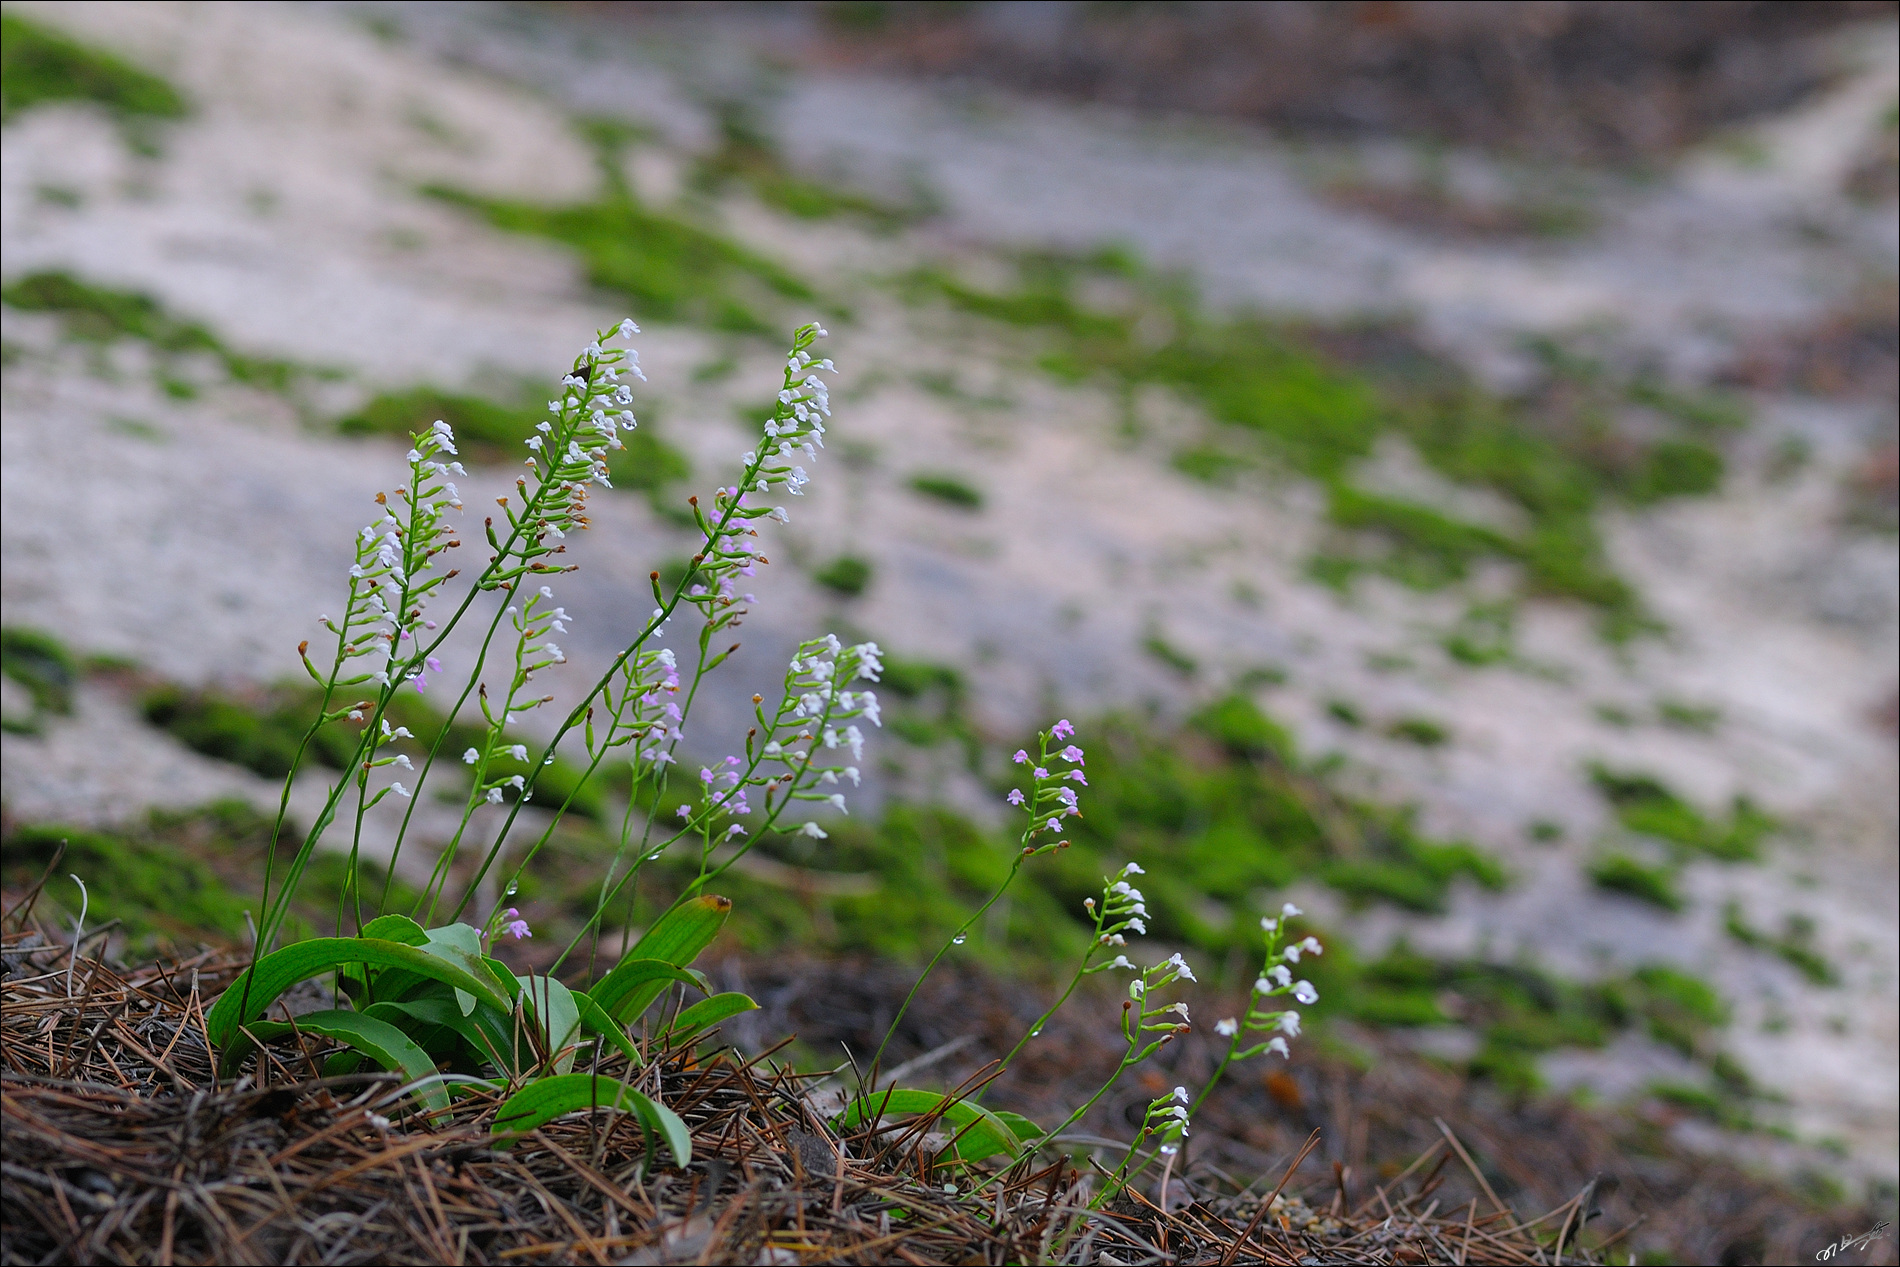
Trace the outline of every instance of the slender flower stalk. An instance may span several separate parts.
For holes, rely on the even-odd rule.
[[[1062,820],[1082,814],[1073,784],[1086,787],[1084,751],[1071,743],[1058,751],[1054,746],[1074,736],[1074,726],[1065,718],[1038,736],[1038,756],[1033,762],[1025,749],[1015,752],[1013,763],[1030,767],[1029,792],[1014,787],[1005,799],[1008,804],[1022,810],[1028,820],[1019,837],[1019,849],[1003,882],[951,935],[924,968],[889,1025],[873,1057],[870,1068],[877,1069],[886,1048],[925,980],[952,947],[965,943],[970,929],[1002,898],[1030,859],[1068,847],[1069,841],[1059,838]]]
[[[1196,1113],[1232,1062],[1273,1051],[1285,1059],[1290,1055],[1287,1039],[1298,1037],[1301,1030],[1301,1013],[1295,1008],[1276,1009],[1265,1006],[1269,1000],[1289,996],[1304,1007],[1317,1002],[1319,993],[1307,979],[1296,979],[1287,964],[1297,965],[1303,956],[1323,954],[1323,945],[1311,935],[1297,941],[1287,942],[1287,922],[1304,913],[1290,902],[1283,905],[1280,916],[1260,920],[1265,937],[1265,953],[1261,969],[1252,985],[1244,1018],[1225,1018],[1216,1023],[1216,1033],[1229,1039],[1227,1050],[1189,1110]],[[1251,1036],[1272,1035],[1241,1050]]]

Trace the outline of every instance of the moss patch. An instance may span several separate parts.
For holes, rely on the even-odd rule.
[[[265,778],[280,778],[288,772],[306,728],[317,716],[322,694],[313,687],[290,686],[244,692],[210,689],[192,690],[165,683],[147,692],[141,702],[145,718],[197,752],[247,768]],[[484,728],[462,719],[448,726],[423,698],[399,691],[391,700],[385,715],[391,726],[407,727],[416,738],[386,747],[385,752],[405,752],[419,766],[431,747],[440,747],[431,779],[459,790],[466,788],[466,774],[458,756],[467,748],[482,743]],[[537,804],[569,804],[569,812],[585,818],[598,818],[606,811],[599,779],[584,778],[584,769],[562,758],[543,768],[536,779],[535,796]],[[361,724],[341,718],[315,732],[305,761],[343,770],[356,753]],[[500,776],[529,773],[530,764],[499,754],[490,762],[490,771]],[[333,701],[333,710],[346,701]]]
[[[63,875],[75,872],[86,882],[89,896],[87,928],[98,928],[116,918],[134,953],[149,953],[162,947],[181,948],[200,942],[235,944],[247,937],[246,910],[256,912],[272,821],[244,801],[223,800],[184,811],[154,811],[145,824],[129,830],[97,831],[50,824],[21,824],[6,838],[0,866],[6,887],[16,891],[37,880],[63,839],[68,844],[57,879],[48,883],[39,911],[42,918],[53,912],[68,929],[79,910],[79,892]],[[333,930],[349,864],[345,855],[323,850],[312,858],[287,931],[288,941]],[[382,892],[383,872],[373,863],[362,863],[363,884],[372,898]],[[392,909],[408,909],[416,895],[400,880],[391,889]],[[294,852],[298,834],[293,828],[279,844],[280,865]]]
[[[599,201],[555,206],[484,197],[441,186],[430,186],[425,193],[479,215],[498,230],[553,240],[575,250],[584,264],[589,284],[622,297],[640,318],[690,323],[738,333],[768,333],[775,327],[759,314],[782,300],[813,301],[816,294],[806,283],[780,265],[712,231],[648,209],[624,185],[611,187]]]
[[[73,691],[79,678],[79,666],[70,651],[52,635],[36,629],[9,626],[0,629],[0,672],[26,687],[30,693],[37,711],[64,714],[71,713]]]
[[[932,208],[926,200],[916,198],[908,205],[893,204],[857,191],[829,185],[795,172],[759,125],[754,111],[741,102],[726,102],[718,110],[720,145],[697,161],[693,170],[693,184],[703,192],[718,193],[736,183],[747,187],[765,204],[800,219],[819,220],[841,217],[854,218],[876,230],[887,232],[903,227],[930,214]]]
[[[813,579],[822,586],[844,597],[857,597],[864,593],[873,578],[873,568],[870,562],[857,556],[845,555],[836,558],[826,563],[813,573]]]
[[[1519,564],[1526,593],[1581,600],[1602,610],[1605,632],[1620,638],[1646,627],[1636,595],[1609,567],[1592,515],[1605,500],[1638,503],[1711,491],[1721,479],[1721,455],[1698,433],[1733,424],[1731,414],[1703,401],[1615,382],[1593,365],[1551,352],[1547,385],[1521,400],[1499,400],[1392,331],[1306,329],[1251,316],[1220,318],[1205,312],[1185,283],[1145,272],[1124,255],[1110,252],[1082,258],[1033,253],[1020,259],[1014,288],[985,291],[937,269],[912,276],[912,294],[941,297],[960,310],[1041,334],[1039,365],[1065,381],[1106,380],[1124,394],[1143,384],[1165,386],[1202,405],[1233,441],[1246,439],[1277,464],[1325,483],[1338,541],[1315,562],[1315,576],[1343,586],[1359,571],[1378,571],[1423,588],[1459,581],[1480,558]],[[1352,474],[1385,434],[1401,434],[1444,477],[1501,495],[1525,513],[1528,528],[1512,533],[1358,487]],[[1616,408],[1639,403],[1688,433],[1633,440],[1610,425]],[[1181,451],[1176,463],[1198,478],[1216,480],[1242,459],[1222,446],[1204,444]]]
[[[60,271],[32,273],[0,289],[0,301],[18,310],[57,314],[69,338],[101,345],[127,337],[148,342],[167,368],[161,371],[161,381],[175,395],[188,396],[194,389],[174,372],[178,359],[199,353],[215,359],[234,382],[274,392],[287,391],[300,369],[288,361],[248,355],[232,350],[205,325],[178,317],[149,294],[97,286]]]
[[[1592,782],[1613,807],[1620,822],[1628,830],[1667,842],[1679,858],[1697,852],[1726,862],[1749,861],[1759,858],[1762,842],[1778,828],[1774,819],[1738,796],[1725,820],[1710,819],[1653,776],[1642,772],[1621,772],[1597,763],[1590,770]]]
[[[99,104],[124,121],[165,120],[183,117],[189,110],[184,96],[168,82],[111,54],[82,43],[10,11],[0,16],[0,121],[10,122],[34,106],[57,101],[87,101]]]

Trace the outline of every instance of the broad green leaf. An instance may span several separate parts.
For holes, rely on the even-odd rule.
[[[625,959],[588,992],[610,1016],[623,1025],[633,1024],[670,981],[680,981],[710,993],[704,974],[658,959]]]
[[[616,1079],[585,1074],[567,1074],[538,1079],[509,1099],[500,1109],[491,1128],[491,1139],[504,1147],[516,1137],[568,1113],[602,1107],[634,1112],[644,1130],[657,1131],[665,1140],[678,1165],[685,1166],[691,1159],[691,1134],[683,1121],[671,1110]]]
[[[441,1027],[459,1035],[500,1070],[512,1073],[518,1062],[505,1058],[512,1045],[512,1025],[491,1007],[480,1007],[475,1014],[464,1015],[457,1004],[445,995],[375,1003],[364,1009],[365,1014],[387,1020],[401,1027],[433,1054],[437,1050],[416,1031],[415,1026]]]
[[[684,969],[713,941],[731,912],[731,899],[722,896],[701,894],[671,909],[639,940],[622,961],[657,960]],[[616,993],[611,1003],[595,989],[594,994],[604,1008],[625,1025],[637,1020],[666,987],[665,979],[649,978],[623,993]],[[613,980],[613,972],[600,985]]]
[[[643,1063],[637,1048],[630,1042],[624,1028],[609,1015],[586,991],[573,991],[573,997],[579,1008],[582,1027],[588,1032],[608,1039],[637,1066]]]
[[[632,958],[656,958],[680,966],[689,965],[714,938],[729,916],[732,905],[730,898],[714,895],[701,895],[671,909],[645,933],[628,954]]]
[[[422,948],[429,952],[466,966],[479,977],[486,965],[479,931],[469,925],[458,923],[427,931],[427,943]],[[464,1015],[472,1013],[475,1006],[474,996],[458,988],[455,997]]]
[[[537,1020],[537,1028],[545,1041],[547,1054],[556,1056],[555,1066],[557,1073],[564,1074],[571,1072],[577,1052],[570,1050],[562,1051],[572,1045],[580,1027],[580,1008],[573,995],[565,985],[549,976],[517,976],[516,982]]]
[[[388,1020],[344,1010],[311,1012],[295,1018],[294,1030],[315,1034],[349,1045],[391,1070],[397,1071],[413,1082],[433,1078],[437,1071],[434,1063],[416,1043]],[[440,1081],[430,1081],[415,1092],[432,1115],[449,1109],[449,1096]],[[267,1041],[294,1032],[291,1022],[251,1022],[245,1029],[259,1041]],[[234,1053],[241,1059],[242,1047],[234,1044],[227,1054],[227,1062]]]
[[[494,971],[495,962],[482,956],[479,932],[465,923],[425,931],[422,942],[414,943],[423,952],[456,965],[479,979],[490,979],[491,989],[499,992],[514,989],[512,974],[504,967],[498,975]],[[393,1001],[409,996],[426,974],[403,971],[386,971],[376,976],[370,996],[374,1001]],[[474,1010],[475,996],[468,991],[457,989],[456,1000],[466,1016]],[[402,922],[408,935],[418,926],[404,917],[389,917]]]
[[[519,987],[510,968],[501,960],[487,956],[483,961],[492,976],[508,991],[511,999],[518,996]]]
[[[951,1149],[961,1161],[973,1161],[1000,1153],[1017,1156],[1020,1150],[1015,1131],[993,1112],[980,1106],[927,1090],[894,1088],[869,1093],[854,1100],[836,1120],[842,1129],[854,1129],[871,1121],[902,1114],[940,1114],[950,1135],[957,1137]]]
[[[1018,1139],[1032,1141],[1041,1139],[1045,1133],[1039,1125],[1024,1115],[1006,1110],[992,1110],[996,1118],[1008,1126]]]
[[[319,938],[297,943],[267,955],[228,986],[204,1019],[211,1042],[221,1050],[230,1045],[239,1027],[259,1017],[286,990],[301,981],[353,964],[406,970],[467,992],[505,1014],[512,1011],[512,1004],[484,970],[479,977],[461,965],[402,943],[368,938]]]
[[[675,1042],[683,1041],[734,1016],[760,1007],[755,1001],[743,993],[729,992],[714,995],[681,1011],[668,1031],[669,1039]]]
[[[413,946],[421,945],[429,939],[428,933],[410,917],[399,914],[388,914],[373,919],[361,929],[359,936],[375,939],[394,941]]]

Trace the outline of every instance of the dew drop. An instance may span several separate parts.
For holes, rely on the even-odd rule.
[[[505,896],[511,897],[516,895],[519,886],[517,881],[511,880],[505,888]]]
[[[1043,1028],[1038,1027],[1030,1032],[1030,1037],[1032,1038],[1040,1036]]]
[[[958,934],[953,937],[953,944],[958,945],[965,944],[967,937],[963,934]]]

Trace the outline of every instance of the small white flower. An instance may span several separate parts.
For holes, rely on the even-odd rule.
[[[830,795],[826,798],[831,804],[841,812],[847,812],[844,795],[835,793]]]
[[[528,759],[525,744],[515,744],[506,749],[507,754],[515,760],[524,762]]]
[[[500,803],[503,798],[501,790],[497,787],[489,790],[485,797],[486,802],[491,805]]]
[[[1314,955],[1319,955],[1323,953],[1323,946],[1314,937],[1308,936],[1300,944],[1306,953]]]
[[[1123,875],[1140,875],[1145,874],[1145,871],[1138,863],[1130,862],[1123,867],[1122,872]]]
[[[825,839],[827,835],[815,822],[807,821],[799,830],[802,834],[814,839]]]
[[[1270,934],[1278,928],[1278,920],[1271,918],[1263,917],[1260,922],[1262,929]]]
[[[1130,982],[1129,992],[1132,998],[1139,1000],[1143,998],[1145,994],[1146,986],[1144,981],[1138,978]]]
[[[1185,1021],[1191,1020],[1188,1007],[1185,1003],[1178,1002],[1165,1010],[1176,1013]]]
[[[775,507],[768,517],[783,524],[789,524],[789,515],[784,507]]]
[[[1129,960],[1126,955],[1117,955],[1114,961],[1109,964],[1110,969],[1133,969],[1137,966]]]
[[[1297,1011],[1289,1010],[1281,1014],[1276,1024],[1281,1031],[1290,1037],[1297,1037],[1301,1030],[1301,1020],[1300,1015]]]
[[[1284,1058],[1290,1058],[1290,1051],[1284,1038],[1274,1037],[1267,1045],[1267,1049],[1278,1053]]]
[[[1268,973],[1280,987],[1288,986],[1292,980],[1290,972],[1284,965],[1275,965]]]
[[[409,798],[411,794],[400,782],[393,782],[390,786],[390,790],[405,798]]]
[[[1310,1006],[1318,1000],[1317,992],[1310,982],[1303,979],[1295,984],[1293,991],[1294,996],[1301,1004]]]
[[[1283,904],[1282,913],[1283,917],[1290,919],[1302,915],[1304,911],[1289,902]]]
[[[1224,1018],[1216,1023],[1215,1028],[1216,1033],[1223,1037],[1233,1037],[1238,1031],[1238,1024],[1235,1018]]]
[[[1283,952],[1284,956],[1288,962],[1297,964],[1302,956],[1302,946],[1296,943],[1286,946]]]
[[[1167,961],[1168,965],[1172,966],[1180,976],[1192,982],[1198,982],[1194,973],[1181,954],[1177,952]]]

